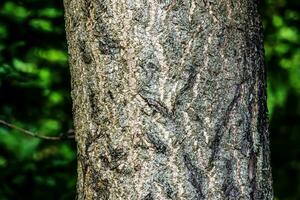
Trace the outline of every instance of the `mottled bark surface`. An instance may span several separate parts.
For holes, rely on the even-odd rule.
[[[263,52],[261,23],[258,14],[256,1],[251,0],[84,0],[65,0],[67,38],[69,47],[71,69],[73,108],[78,150],[78,200],[118,199],[131,200],[161,200],[165,199],[192,200],[244,199],[271,200],[272,196],[269,145],[266,110],[265,73],[263,61]]]

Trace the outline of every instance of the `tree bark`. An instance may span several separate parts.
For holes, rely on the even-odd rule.
[[[257,0],[241,0],[237,1],[225,0],[217,1],[209,0],[64,0],[67,37],[69,48],[71,71],[74,120],[78,147],[78,180],[77,191],[79,200],[103,199],[116,200],[161,200],[165,199],[192,200],[244,199],[267,200],[273,199],[266,101],[266,90],[261,20],[258,13]]]

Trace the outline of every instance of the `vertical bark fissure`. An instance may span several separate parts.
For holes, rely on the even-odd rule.
[[[197,194],[197,200],[201,200],[206,198],[205,197],[202,190],[203,184],[203,176],[202,172],[198,168],[193,165],[190,157],[188,156],[190,155],[185,154],[183,157],[184,163],[188,171],[189,177],[189,181],[195,189]]]
[[[220,122],[217,122],[215,130],[215,135],[212,142],[211,146],[212,152],[209,161],[209,167],[212,167],[212,163],[216,158],[217,160],[217,155],[219,152],[220,147],[220,143],[224,134],[225,134],[226,129],[228,129],[228,124],[230,117],[231,112],[235,105],[236,107],[241,94],[241,85],[240,84],[236,86],[236,88],[234,96],[232,100],[227,107],[224,114],[222,115],[219,121]]]
[[[258,14],[256,1],[244,0],[235,2],[231,0],[214,1],[194,0],[119,0],[65,0],[65,13],[67,37],[69,48],[72,83],[73,112],[78,150],[78,200],[89,199],[121,199],[140,200],[173,199],[191,200],[202,199],[272,199],[272,185],[269,156],[269,139],[267,123],[265,76],[260,18]]]

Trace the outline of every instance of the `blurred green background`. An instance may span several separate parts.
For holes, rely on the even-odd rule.
[[[72,126],[70,90],[70,80],[67,60],[62,1],[56,0],[43,1],[39,0],[1,0],[0,5],[0,119],[7,121],[33,131],[40,132],[47,135],[57,135],[62,132],[67,132]],[[285,200],[300,200],[300,40],[300,13],[300,0],[264,0],[261,5],[261,11],[264,17],[266,62],[268,69],[268,102],[270,122],[272,159],[274,186],[276,199]],[[75,142],[71,141],[52,142],[28,137],[16,131],[0,125],[0,200],[23,200],[28,199],[58,200],[75,199],[76,181],[76,153]]]

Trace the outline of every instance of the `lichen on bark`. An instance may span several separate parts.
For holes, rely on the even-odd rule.
[[[251,199],[260,200],[273,199],[270,162],[269,138],[267,119],[265,73],[263,57],[262,31],[257,2],[250,0],[233,1],[229,0],[214,1],[196,0],[64,0],[67,38],[69,49],[72,83],[73,112],[78,150],[78,200],[107,199],[153,200],[164,199],[196,200],[207,199]]]

